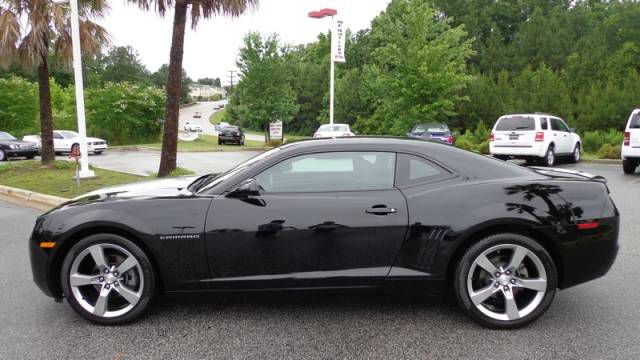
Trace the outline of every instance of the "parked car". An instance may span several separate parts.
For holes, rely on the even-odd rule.
[[[80,135],[76,131],[62,130],[53,130],[54,149],[56,153],[69,153],[73,145],[78,143]],[[89,153],[100,154],[107,150],[108,146],[106,140],[90,137],[86,138]]]
[[[550,167],[555,165],[559,157],[567,157],[573,162],[578,162],[581,158],[581,138],[574,130],[569,128],[563,120],[556,116],[544,114],[519,114],[517,115],[506,115],[499,118],[493,128],[490,138],[490,153],[494,156],[501,159],[518,158],[534,162],[540,162],[544,165]]]
[[[622,145],[621,155],[623,163],[623,169],[625,174],[633,174],[640,163],[640,109],[635,109],[630,116],[625,129],[623,147]]]
[[[532,322],[548,309],[558,288],[563,289],[603,276],[612,266],[618,250],[619,216],[603,178],[576,171],[522,167],[438,143],[411,139],[361,137],[299,141],[267,151],[222,174],[168,179],[112,187],[88,193],[38,217],[29,244],[33,280],[46,295],[68,302],[79,315],[98,324],[119,324],[131,321],[145,312],[159,292],[173,293],[329,289],[369,292],[384,291],[436,296],[451,289],[463,311],[482,325],[495,328],[517,328]],[[589,292],[574,292],[564,296],[585,296]]]
[[[453,134],[447,125],[442,123],[428,123],[424,124],[418,124],[414,126],[411,132],[407,133],[407,136],[420,139],[431,140],[442,142],[449,145],[453,145],[455,142],[455,138]]]
[[[315,138],[324,138],[341,137],[345,137],[356,136],[351,130],[349,124],[325,124],[320,126],[313,136]]]
[[[19,157],[23,157],[28,159],[32,159],[40,153],[40,149],[36,144],[29,142],[19,140],[8,133],[0,131],[0,162],[5,161],[11,158]]]
[[[199,124],[188,122],[187,121],[184,125],[184,130],[190,132],[202,132],[202,128]]]
[[[194,118],[201,118],[202,116],[203,115],[199,112],[194,112],[193,117]]]
[[[218,135],[218,144],[220,145],[230,143],[234,143],[238,145],[243,146],[245,142],[245,135],[241,128],[236,126],[228,126],[221,128],[221,129]]]

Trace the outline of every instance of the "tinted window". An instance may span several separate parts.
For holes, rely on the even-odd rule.
[[[395,167],[395,154],[382,152],[331,152],[297,156],[283,161],[259,174],[256,179],[265,192],[309,192],[332,191],[346,191],[388,189],[393,188]]]
[[[559,131],[567,132],[569,131],[567,127],[564,123],[564,122],[559,119],[555,118],[551,118],[551,124],[552,130]]]
[[[635,113],[631,118],[631,120],[629,124],[629,128],[634,129],[640,129],[640,113]]]
[[[495,130],[500,131],[505,131],[528,130],[535,130],[535,122],[533,117],[521,116],[511,116],[509,117],[504,117],[499,120]]]
[[[447,171],[425,159],[417,156],[404,154],[398,154],[398,174],[396,184],[401,187],[424,183],[430,181],[449,175]]]
[[[63,136],[58,133],[54,133],[53,135],[54,139],[64,139]]]
[[[540,119],[541,129],[544,130],[548,130],[548,122],[547,118],[542,118]]]

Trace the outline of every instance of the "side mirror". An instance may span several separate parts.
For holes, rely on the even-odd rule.
[[[574,128],[570,128],[570,132],[572,133],[576,133],[576,129]]]
[[[247,198],[253,196],[259,196],[260,194],[259,185],[255,179],[251,178],[244,181],[238,185],[235,189],[230,192],[227,196],[231,198]]]

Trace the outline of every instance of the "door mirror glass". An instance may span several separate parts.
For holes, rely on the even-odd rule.
[[[228,194],[228,197],[235,198],[247,198],[253,196],[260,196],[260,191],[259,186],[255,179],[248,179],[244,181]]]

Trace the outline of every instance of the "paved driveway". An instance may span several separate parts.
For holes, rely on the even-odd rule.
[[[227,100],[219,100],[221,101],[209,102],[200,102],[194,105],[183,108],[180,110],[179,129],[183,129],[186,122],[188,121],[195,124],[199,124],[203,130],[203,133],[209,135],[217,135],[217,131],[215,130],[215,126],[210,123],[209,119],[212,114],[221,110],[214,110],[214,106],[221,104],[226,104]],[[264,135],[245,134],[245,140],[264,141]],[[194,118],[193,116],[195,112],[201,112],[201,118]]]
[[[147,317],[131,325],[118,327],[104,327],[92,325],[75,315],[67,304],[58,304],[41,294],[31,280],[26,241],[38,212],[0,202],[0,245],[0,359],[269,359],[396,359],[401,358],[424,359],[639,359],[640,355],[640,235],[640,175],[624,176],[619,166],[582,165],[567,166],[606,176],[609,180],[613,198],[623,215],[620,239],[621,249],[614,267],[605,277],[558,293],[553,305],[541,319],[527,328],[515,331],[489,331],[474,324],[459,311],[452,300],[377,296],[317,295],[225,296],[205,297],[191,300],[161,299]]]

